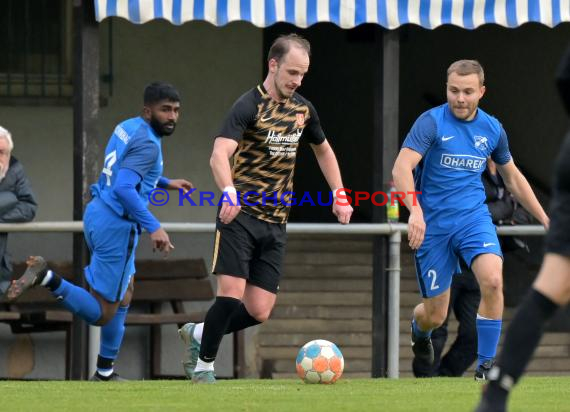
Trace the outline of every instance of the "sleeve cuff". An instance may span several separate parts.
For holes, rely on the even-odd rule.
[[[166,189],[170,183],[170,179],[167,178],[163,176],[162,176],[158,179],[157,186],[159,188],[161,188]]]
[[[161,226],[158,220],[155,218],[153,222],[149,222],[148,226],[143,228],[150,234],[153,233],[158,230]]]

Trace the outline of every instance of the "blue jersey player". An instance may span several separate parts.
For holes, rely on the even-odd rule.
[[[91,380],[123,380],[113,371],[113,364],[118,354],[125,330],[124,324],[133,292],[135,251],[142,228],[149,233],[154,249],[167,254],[174,248],[166,232],[147,207],[149,192],[157,186],[168,189],[188,190],[192,188],[191,182],[181,179],[168,179],[162,176],[163,166],[161,146],[162,138],[173,133],[179,116],[180,101],[178,93],[174,87],[165,83],[152,83],[144,89],[144,106],[142,116],[129,119],[117,125],[106,147],[103,169],[98,182],[91,187],[92,199],[86,208],[84,216],[84,236],[91,253],[91,260],[84,273],[91,293],[67,281],[48,269],[44,259],[38,255],[28,258],[28,268],[22,277],[12,283],[7,295],[13,301],[27,289],[36,285],[46,286],[64,307],[90,324],[102,326],[100,351],[97,363],[97,371]]]
[[[545,226],[549,224],[548,218],[525,178],[516,167],[509,151],[506,133],[498,120],[478,108],[478,104],[485,92],[483,68],[476,60],[461,60],[452,64],[447,71],[447,103],[426,112],[418,118],[407,136],[393,168],[393,178],[398,190],[406,192],[420,191],[419,201],[414,204],[411,196],[403,200],[410,212],[408,236],[410,247],[415,250],[417,277],[423,300],[414,310],[412,324],[412,344],[415,360],[432,365],[434,355],[430,336],[433,329],[438,327],[446,320],[452,276],[460,273],[459,258],[463,259],[475,274],[481,290],[481,299],[476,320],[478,339],[478,360],[475,379],[484,379],[493,364],[500,335],[503,306],[502,281],[502,255],[495,229],[487,206],[481,176],[486,167],[486,159],[490,157],[495,161],[507,188],[523,206]]]

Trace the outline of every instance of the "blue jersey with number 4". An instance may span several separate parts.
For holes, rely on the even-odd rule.
[[[463,121],[453,115],[447,103],[425,112],[418,118],[404,141],[403,146],[422,154],[422,159],[416,168],[414,176],[416,190],[421,192],[419,198],[426,224],[426,233],[445,233],[472,219],[482,215],[490,215],[485,202],[485,193],[480,174],[485,170],[488,156],[502,166],[511,160],[506,133],[497,119],[478,109],[475,118],[470,121]]]
[[[161,139],[147,122],[139,116],[127,120],[119,124],[115,129],[106,147],[105,154],[104,166],[98,182],[90,187],[93,196],[98,196],[120,216],[127,217],[127,213],[114,192],[114,186],[119,168],[127,168],[133,170],[141,176],[142,180],[136,188],[139,196],[144,205],[148,205],[148,195],[156,186],[158,179],[162,176],[163,166],[161,147]]]

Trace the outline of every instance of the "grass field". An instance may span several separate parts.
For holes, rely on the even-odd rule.
[[[187,381],[139,381],[115,383],[43,381],[38,382],[0,381],[0,411],[89,411],[112,412],[135,411],[260,411],[268,412],[288,411],[386,411],[441,412],[472,411],[479,397],[481,384],[467,378],[416,379],[389,380],[355,379],[341,380],[333,385],[307,385],[298,380],[221,380],[215,385],[193,385]],[[516,389],[511,404],[511,411],[570,411],[570,377],[528,377]]]

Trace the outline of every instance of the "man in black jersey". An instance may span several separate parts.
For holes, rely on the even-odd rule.
[[[268,56],[268,75],[263,83],[245,93],[234,104],[216,137],[210,163],[216,184],[232,202],[224,202],[220,209],[216,224],[216,233],[212,272],[218,276],[217,298],[209,310],[203,324],[187,324],[178,332],[187,346],[187,359],[183,362],[187,376],[197,383],[215,383],[214,363],[223,335],[256,325],[268,319],[276,300],[286,242],[286,226],[293,189],[293,176],[297,150],[301,138],[310,143],[323,174],[334,195],[332,211],[341,224],[349,224],[352,208],[342,196],[340,202],[335,199],[342,194],[343,185],[336,157],[323,132],[316,110],[310,102],[296,92],[309,68],[310,58],[310,43],[299,35],[289,34],[278,38],[270,48]]]
[[[505,412],[509,393],[523,373],[543,333],[545,323],[553,316],[557,309],[568,304],[570,300],[570,134],[566,135],[556,165],[551,208],[551,224],[545,240],[546,252],[540,271],[532,287],[520,306],[507,331],[503,348],[496,365],[489,373],[489,384],[485,388],[482,399],[476,412]],[[561,62],[557,80],[558,88],[568,114],[570,114],[570,48]]]

